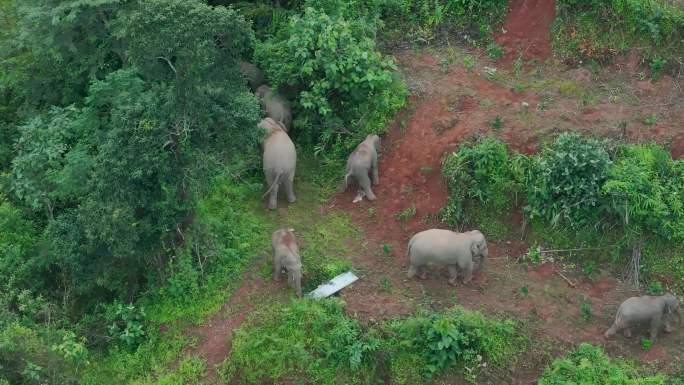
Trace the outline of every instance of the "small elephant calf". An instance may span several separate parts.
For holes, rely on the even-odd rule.
[[[298,297],[302,297],[301,286],[301,271],[302,269],[301,260],[293,229],[278,229],[272,235],[272,245],[274,256],[274,280],[279,280],[283,269],[287,272],[288,278],[288,282],[294,286]]]
[[[657,335],[662,325],[667,333],[672,331],[671,327],[669,323],[670,314],[677,314],[678,318],[678,322],[681,327],[681,315],[679,311],[679,302],[676,297],[671,294],[666,294],[661,296],[650,296],[632,297],[624,301],[618,308],[614,323],[605,333],[605,338],[610,338],[621,330],[627,338],[631,337],[631,328],[643,324],[650,326],[650,338],[652,342],[656,341]]]
[[[378,153],[380,149],[380,139],[378,135],[368,135],[364,141],[358,145],[349,157],[346,168],[346,173],[341,192],[345,191],[348,186],[350,176],[356,179],[362,192],[369,200],[374,201],[376,197],[371,188],[371,180],[368,173],[372,174],[372,184],[375,185],[379,184],[378,163]]]
[[[420,273],[421,278],[425,279],[427,275],[425,269],[429,265],[447,265],[449,272],[449,284],[456,285],[459,268],[463,275],[463,283],[466,284],[472,279],[473,271],[482,268],[485,260],[488,256],[488,250],[487,243],[483,234],[477,230],[461,233],[440,229],[430,229],[416,234],[410,239],[407,251],[410,265],[407,276],[411,278]]]

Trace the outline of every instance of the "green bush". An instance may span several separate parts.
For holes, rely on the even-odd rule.
[[[456,307],[443,313],[421,313],[411,318],[392,320],[387,327],[388,339],[384,343],[383,348],[390,352],[390,357],[416,362],[412,368],[418,372],[413,374],[408,368],[400,369],[392,375],[401,378],[413,378],[417,375],[428,378],[450,367],[463,368],[467,378],[474,379],[479,370],[489,365],[497,366],[506,364],[520,348],[522,340],[517,333],[515,324],[509,320],[503,321],[485,318],[481,313],[469,311]]]
[[[595,347],[589,344],[583,343],[574,351],[563,358],[556,359],[544,372],[537,385],[571,385],[575,384],[596,385],[665,385],[665,376],[660,375],[652,376],[643,375],[632,365],[620,360],[611,360],[604,353],[601,347]]]
[[[382,12],[382,18],[387,25],[388,35],[385,39],[395,38],[401,41],[405,40],[407,36],[412,39],[426,41],[433,39],[437,35],[459,33],[471,41],[478,39],[488,41],[492,39],[494,26],[502,22],[507,10],[508,0],[400,0],[387,0],[381,8]]]
[[[554,26],[553,47],[562,58],[573,60],[583,59],[606,60],[635,47],[652,63],[656,63],[656,68],[652,68],[654,77],[658,76],[666,58],[672,68],[676,68],[676,63],[681,63],[684,50],[684,9],[661,0],[592,0],[588,1],[572,0],[557,0],[558,17]]]
[[[461,221],[469,221],[473,219],[468,216],[467,205],[474,203],[487,206],[499,211],[512,205],[514,195],[520,187],[516,178],[516,164],[505,143],[497,139],[489,138],[484,138],[474,142],[467,142],[462,144],[458,150],[447,157],[442,167],[442,172],[448,186],[449,196],[447,204],[441,212],[442,220],[455,228]]]
[[[552,144],[544,147],[539,154],[530,159],[525,171],[525,186],[527,201],[526,209],[532,218],[543,217],[553,225],[566,224],[575,229],[588,225],[595,225],[599,220],[603,209],[602,186],[609,176],[609,168],[611,164],[606,142],[584,137],[576,133],[565,133],[558,136]]]
[[[657,144],[649,145],[624,145],[619,150],[615,164],[611,167],[609,177],[603,187],[603,191],[611,201],[613,210],[631,237],[641,237],[650,233],[667,240],[681,242],[684,238],[684,160],[674,161],[669,153]]]
[[[307,7],[301,15],[293,15],[276,35],[257,45],[255,49],[255,58],[264,70],[272,87],[280,87],[291,97],[295,99],[295,111],[294,132],[301,139],[322,149],[331,146],[337,147],[346,140],[345,152],[351,147],[350,139],[357,142],[367,134],[381,131],[387,121],[397,109],[403,106],[406,94],[403,84],[397,77],[394,61],[377,52],[373,38],[375,32],[374,21],[364,18],[345,19],[344,8],[350,6],[332,2],[331,10]]]
[[[253,319],[251,323],[240,328],[236,333],[233,342],[231,356],[225,367],[225,381],[234,378],[240,378],[250,383],[258,383],[268,379],[277,382],[305,378],[310,382],[319,384],[360,383],[364,370],[369,367],[370,357],[378,349],[380,341],[375,335],[364,332],[357,321],[345,315],[342,301],[334,299],[318,300],[295,300],[289,306],[275,305],[266,310]]]

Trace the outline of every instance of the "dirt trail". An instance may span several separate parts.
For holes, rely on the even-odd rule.
[[[524,60],[537,59],[543,61],[551,56],[550,31],[555,15],[555,0],[511,0],[509,6],[509,10],[503,27],[503,31],[495,34],[495,41],[504,47],[505,56],[501,60],[505,62],[512,62],[520,57]]]
[[[560,353],[584,341],[603,345],[614,354],[638,358],[662,368],[670,364],[669,355],[679,351],[683,335],[659,343],[658,348],[643,352],[638,342],[626,342],[623,337],[606,341],[602,334],[610,324],[615,310],[621,301],[635,293],[609,277],[602,276],[593,281],[567,271],[563,273],[577,286],[572,288],[557,272],[561,268],[550,263],[530,270],[515,262],[528,248],[524,242],[514,239],[490,243],[490,257],[485,272],[476,276],[471,285],[453,288],[446,284],[446,271],[433,270],[426,281],[406,279],[406,244],[412,235],[425,229],[444,226],[436,220],[437,213],[446,203],[447,191],[440,172],[443,157],[471,136],[487,134],[503,137],[513,148],[526,152],[535,151],[541,133],[538,128],[518,122],[523,101],[533,106],[540,102],[538,95],[531,93],[516,93],[478,73],[456,68],[445,74],[434,64],[439,61],[428,55],[399,54],[397,58],[415,95],[408,110],[399,118],[384,140],[379,166],[380,185],[373,188],[379,198],[373,202],[352,203],[356,190],[352,188],[332,200],[333,208],[348,211],[363,228],[368,242],[367,251],[353,262],[361,272],[361,280],[342,292],[348,313],[366,322],[410,314],[420,305],[439,310],[456,304],[491,314],[500,314],[525,322],[535,340],[544,341],[538,354],[526,355],[526,362],[518,362],[511,375],[492,379],[513,384],[529,383],[538,376],[548,360],[548,352]],[[615,108],[606,108],[572,118],[579,127],[596,128],[595,123],[609,119]],[[492,116],[502,116],[507,126],[495,133],[490,124]],[[542,119],[554,120],[565,112],[553,110],[540,112]],[[408,219],[398,219],[397,214],[415,206],[415,215]],[[509,220],[514,227],[521,225],[519,216],[512,214]],[[557,109],[572,108],[559,102]]]

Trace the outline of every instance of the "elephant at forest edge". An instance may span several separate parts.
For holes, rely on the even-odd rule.
[[[247,80],[250,87],[254,93],[264,82],[264,77],[262,71],[255,65],[251,63],[244,61],[239,62],[240,69],[243,74]]]
[[[289,129],[291,124],[292,118],[291,108],[289,102],[282,96],[274,91],[268,85],[262,85],[257,88],[256,94],[260,97],[262,108],[265,110],[266,116],[278,121],[284,125],[286,133]]]
[[[270,118],[264,118],[257,127],[266,130],[267,135],[262,144],[263,152],[263,169],[268,188],[264,196],[270,193],[268,204],[268,209],[275,209],[277,206],[277,196],[280,185],[282,184],[286,191],[288,202],[293,203],[297,200],[294,193],[293,182],[295,174],[297,154],[294,144],[288,135],[282,124]]]
[[[279,280],[283,270],[287,271],[288,283],[292,284],[296,291],[298,297],[302,297],[301,288],[301,274],[302,268],[300,255],[293,229],[278,229],[272,235],[272,245],[274,257],[274,280]]]
[[[679,307],[679,302],[675,296],[671,294],[667,294],[660,296],[651,296],[631,297],[624,301],[618,308],[614,323],[605,333],[605,337],[609,338],[621,330],[626,337],[631,337],[631,328],[640,325],[648,325],[650,329],[650,338],[652,342],[655,342],[658,333],[663,325],[666,332],[671,332],[670,317],[675,313],[678,318],[678,323],[681,327],[681,315]]]
[[[449,273],[449,284],[455,285],[459,269],[463,276],[463,284],[468,283],[472,278],[473,270],[481,269],[488,254],[487,243],[483,234],[477,230],[461,233],[440,229],[431,229],[416,234],[409,240],[407,253],[410,265],[407,277],[412,278],[419,273],[424,280],[427,276],[425,270],[427,265],[447,265]]]
[[[377,199],[371,188],[371,178],[369,178],[369,172],[372,177],[372,185],[379,185],[378,162],[378,153],[380,149],[380,136],[372,134],[367,136],[363,142],[359,144],[349,157],[347,162],[345,178],[341,190],[345,191],[348,186],[350,177],[356,179],[364,195],[371,201]]]

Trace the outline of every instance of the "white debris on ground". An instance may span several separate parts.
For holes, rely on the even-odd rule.
[[[359,190],[357,193],[356,197],[354,198],[353,203],[356,203],[362,201],[365,194],[363,190]]]
[[[320,285],[314,290],[311,292],[306,294],[305,297],[314,298],[312,299],[324,298],[329,296],[335,293],[359,279],[358,277],[350,271],[348,271],[337,276],[332,279],[331,280]]]

